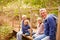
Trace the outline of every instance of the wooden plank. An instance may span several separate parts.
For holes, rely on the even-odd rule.
[[[32,38],[32,11],[30,9],[30,35]]]
[[[56,40],[60,40],[60,7],[57,9],[59,9],[58,12],[58,21],[57,32]]]
[[[23,34],[22,36],[30,40],[34,40],[33,39],[31,36],[27,36]]]

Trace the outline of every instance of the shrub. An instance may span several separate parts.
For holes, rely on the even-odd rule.
[[[12,33],[13,31],[12,32],[13,28],[9,26],[2,26],[0,27],[0,37],[2,38],[0,40],[5,40],[6,39],[7,40],[12,35],[10,33]],[[7,38],[7,39],[6,39]]]

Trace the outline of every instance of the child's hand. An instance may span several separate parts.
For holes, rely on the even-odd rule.
[[[30,32],[30,29],[27,30]]]
[[[30,32],[34,30],[28,29],[29,33]]]

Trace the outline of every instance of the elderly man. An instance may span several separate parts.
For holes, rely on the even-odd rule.
[[[22,30],[21,30],[17,33],[17,40],[22,40],[22,34],[23,34]],[[23,26],[24,28],[24,20],[28,19],[27,18],[25,14],[24,16],[23,14],[21,24],[21,29],[22,29]]]
[[[39,36],[34,39],[35,40],[56,40],[56,18],[53,14],[49,14],[49,16],[45,8],[43,8],[39,10],[40,14],[44,21],[44,34]]]

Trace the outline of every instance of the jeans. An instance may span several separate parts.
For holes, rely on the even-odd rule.
[[[31,37],[33,37],[33,39],[37,37],[38,35],[39,37],[39,34],[35,34]]]
[[[47,36],[45,34],[41,34],[43,35],[40,35],[33,39],[36,40],[41,40]]]
[[[47,36],[46,37],[41,40],[50,40],[50,38],[51,37]]]
[[[23,35],[22,31],[19,31],[17,34],[17,40],[22,40],[22,33]],[[26,36],[29,36],[31,34],[29,33],[25,33]]]
[[[22,31],[19,31],[17,34],[17,40],[22,40]]]

